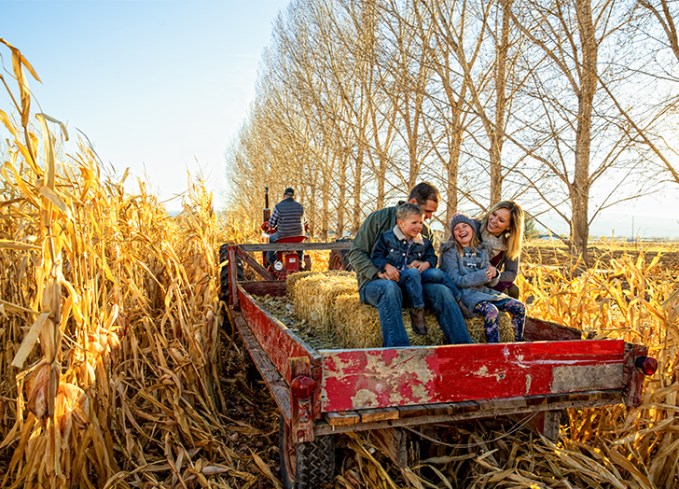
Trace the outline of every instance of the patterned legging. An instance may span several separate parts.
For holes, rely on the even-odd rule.
[[[512,325],[514,329],[516,341],[522,341],[525,321],[526,309],[523,303],[515,299],[506,299],[499,302],[481,301],[474,306],[474,312],[481,313],[484,317],[484,326],[487,343],[499,343],[499,311],[504,311],[510,313]]]

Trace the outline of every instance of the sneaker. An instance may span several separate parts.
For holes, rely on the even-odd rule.
[[[427,329],[426,325],[425,318],[424,308],[415,308],[410,310],[410,313],[412,328],[415,333],[422,335],[427,335]]]

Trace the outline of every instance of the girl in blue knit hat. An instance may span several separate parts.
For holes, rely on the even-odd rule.
[[[460,213],[456,213],[450,221],[451,238],[441,246],[441,261],[440,268],[446,272],[461,292],[461,300],[471,312],[483,315],[486,339],[488,343],[499,343],[499,311],[506,311],[511,315],[516,341],[522,341],[526,311],[525,304],[491,288],[498,282],[500,274],[496,268],[490,264],[488,251],[480,245],[475,221]]]

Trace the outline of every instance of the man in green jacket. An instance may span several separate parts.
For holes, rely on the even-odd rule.
[[[375,306],[378,310],[383,337],[383,347],[409,346],[410,344],[402,318],[403,298],[401,290],[397,282],[399,274],[396,268],[387,263],[383,272],[373,265],[371,258],[371,252],[381,233],[392,229],[396,224],[397,205],[378,210],[370,214],[362,224],[353,242],[349,255],[349,260],[357,275],[361,302]],[[461,311],[451,290],[441,283],[425,283],[423,286],[425,306],[434,312],[448,343],[472,343]],[[407,201],[417,204],[421,207],[425,219],[430,219],[438,207],[440,194],[437,188],[425,181],[412,188]],[[421,235],[434,243],[434,237],[430,227],[424,223]]]

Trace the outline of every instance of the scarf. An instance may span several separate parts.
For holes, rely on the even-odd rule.
[[[506,251],[507,247],[506,240],[503,235],[497,237],[490,233],[485,228],[481,231],[482,245],[488,252],[491,259],[501,252]]]

